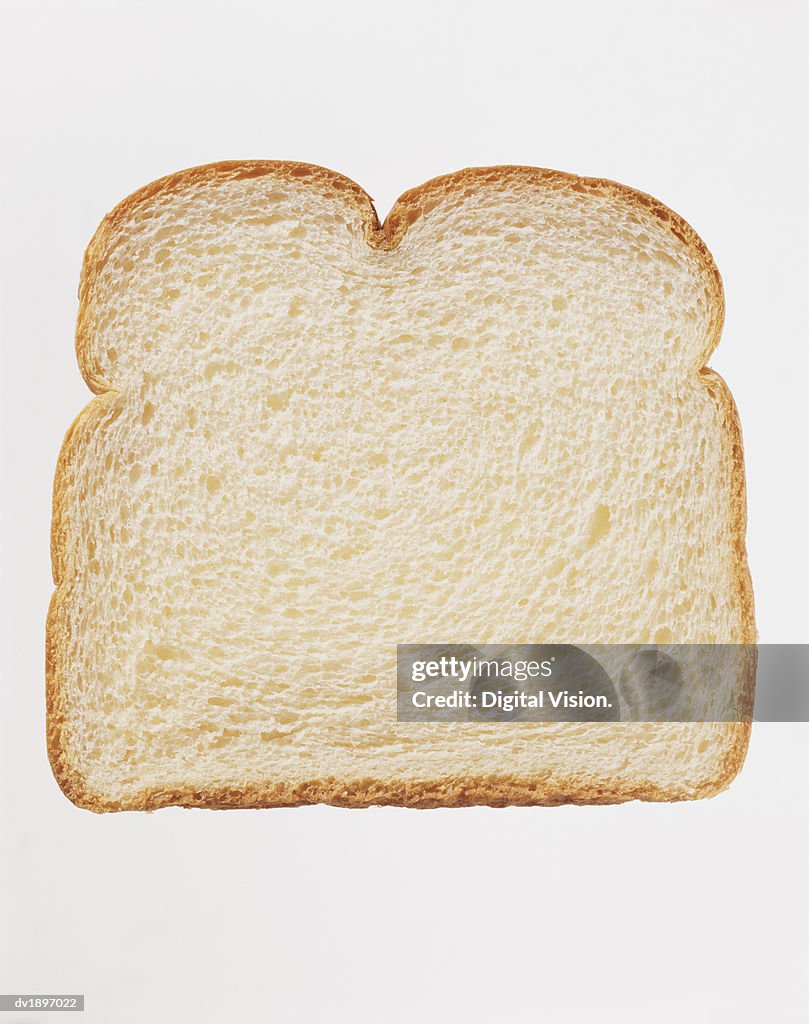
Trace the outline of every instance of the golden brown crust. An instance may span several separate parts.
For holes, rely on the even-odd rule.
[[[111,392],[94,399],[84,408],[71,425],[62,444],[55,473],[52,508],[51,537],[51,554],[53,578],[56,586],[50,600],[46,628],[46,729],[47,751],[53,772],[62,790],[77,805],[84,806],[84,781],[73,769],[66,755],[64,736],[68,715],[64,690],[60,684],[63,674],[62,665],[70,638],[70,626],[64,612],[64,593],[73,577],[73,573],[67,540],[67,498],[71,483],[76,452],[85,437],[95,433],[101,418],[109,415],[109,407],[116,405],[117,393]]]
[[[746,756],[752,728],[751,724],[755,699],[755,681],[757,654],[754,646],[757,638],[753,592],[746,551],[746,529],[747,521],[746,488],[741,425],[735,401],[723,378],[712,369],[704,367],[699,371],[708,393],[717,403],[720,408],[725,435],[730,442],[731,517],[731,528],[734,562],[731,572],[741,616],[741,635],[737,642],[751,646],[742,714],[748,720],[727,726],[732,736],[722,768],[723,779],[720,789],[726,788],[740,771]]]
[[[107,402],[115,400],[113,385],[92,362],[89,341],[92,328],[94,289],[119,232],[139,206],[213,182],[269,175],[297,180],[358,208],[369,246],[389,250],[399,245],[410,227],[440,200],[488,187],[530,187],[615,198],[652,214],[668,227],[703,270],[710,285],[711,312],[703,363],[717,346],[725,314],[722,282],[709,250],[688,223],[653,197],[608,179],[584,178],[554,170],[517,166],[470,168],[437,178],[401,195],[381,225],[369,195],[349,178],[315,165],[283,161],[229,161],[192,168],[163,178],[133,193],[104,218],[86,251],[79,287],[76,350],[80,370],[90,390],[97,395],[76,419],[65,439],[55,473],[51,546],[55,590],[49,607],[46,635],[46,689],[48,753],[55,776],[63,791],[77,806],[96,811],[151,810],[170,805],[217,808],[298,806],[317,802],[353,808],[389,804],[411,807],[440,807],[619,803],[630,800],[671,801],[711,796],[729,786],[744,761],[750,733],[750,722],[727,724],[729,740],[716,775],[688,789],[642,785],[620,780],[607,784],[582,772],[567,779],[540,777],[525,779],[499,776],[459,777],[412,783],[394,783],[365,779],[349,783],[325,779],[293,785],[275,784],[204,790],[170,787],[150,789],[127,801],[112,801],[92,792],[67,759],[64,733],[67,717],[62,665],[70,634],[62,596],[74,573],[68,557],[66,507],[75,450],[84,432],[95,430]],[[742,620],[740,643],[755,643],[753,596],[745,549],[746,509],[742,441],[737,410],[725,383],[713,370],[701,369],[707,391],[719,404],[727,437],[732,481],[731,524],[735,556],[734,577]],[[749,694],[752,709],[753,664]]]
[[[715,778],[703,780],[688,789],[633,783],[628,780],[609,783],[584,773],[561,780],[540,777],[522,779],[498,775],[471,777],[456,776],[416,782],[389,782],[368,778],[346,781],[333,779],[313,780],[296,784],[273,783],[215,788],[172,787],[148,788],[128,799],[110,800],[89,791],[81,778],[71,771],[57,778],[63,791],[76,806],[98,813],[114,811],[151,811],[170,806],[216,809],[254,809],[304,806],[318,804],[357,809],[386,805],[417,809],[524,806],[607,805],[637,800],[656,802],[675,802],[714,796],[728,786],[737,772],[735,750],[728,752]]]

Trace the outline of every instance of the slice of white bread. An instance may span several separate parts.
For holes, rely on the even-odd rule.
[[[56,778],[71,801],[97,811],[183,805],[234,807],[308,804],[440,806],[683,799],[713,794],[727,785],[742,765],[750,729],[746,723],[396,723],[396,643],[753,643],[756,634],[744,542],[745,510],[741,437],[732,397],[706,363],[719,338],[724,311],[720,277],[706,248],[690,226],[658,201],[616,183],[525,167],[470,168],[404,194],[381,226],[370,199],[353,181],[319,167],[285,162],[238,162],[183,171],[138,191],[105,218],[87,250],[81,285],[76,351],[93,399],[68,432],[56,473],[52,541],[55,583],[47,630],[48,747]]]

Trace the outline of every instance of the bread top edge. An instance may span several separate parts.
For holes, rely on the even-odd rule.
[[[524,165],[497,165],[466,168],[437,177],[403,193],[394,204],[384,221],[380,222],[372,197],[349,177],[315,164],[278,160],[221,161],[197,166],[166,175],[139,189],[116,205],[102,220],[84,254],[78,293],[79,303],[76,336],[76,352],[83,377],[91,391],[98,394],[110,389],[108,383],[98,378],[84,362],[82,342],[86,309],[91,302],[92,285],[115,245],[116,237],[136,210],[158,198],[223,182],[270,176],[333,195],[335,191],[359,212],[366,242],[373,249],[390,252],[399,246],[412,225],[433,205],[454,194],[492,188],[524,188],[607,197],[653,217],[664,225],[705,276],[712,308],[704,355],[704,365],[719,343],[724,319],[724,294],[721,276],[708,247],[687,221],[651,195],[609,179],[580,176],[572,173]]]

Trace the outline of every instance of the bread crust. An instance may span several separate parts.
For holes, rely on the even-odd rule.
[[[607,805],[639,800],[647,802],[676,802],[711,797],[728,787],[738,771],[737,754],[729,749],[716,777],[688,789],[626,783],[606,785],[603,781],[582,773],[563,780],[492,775],[474,777],[450,776],[434,780],[413,782],[391,782],[362,778],[350,782],[325,779],[291,784],[276,783],[215,788],[172,787],[148,788],[130,799],[118,801],[110,800],[89,791],[79,776],[72,772],[58,780],[63,791],[76,806],[98,813],[118,811],[152,811],[171,806],[214,809],[253,809],[306,806],[320,804],[362,810],[376,806],[396,806],[414,809],[458,808],[476,806],[502,807],[517,806]]]
[[[402,194],[381,224],[370,196],[351,179],[316,165],[285,161],[226,161],[192,168],[159,179],[120,202],[102,221],[86,250],[79,284],[76,351],[80,372],[95,396],[74,421],[65,438],[54,475],[51,552],[55,588],[49,606],[46,629],[46,695],[48,755],[56,780],[67,797],[77,806],[97,812],[121,810],[152,810],[167,806],[218,808],[289,807],[320,803],[357,808],[386,804],[417,808],[520,805],[609,804],[633,800],[674,801],[713,796],[731,783],[743,764],[751,732],[750,721],[727,723],[728,743],[715,775],[688,788],[636,784],[628,780],[607,784],[580,771],[566,778],[501,776],[453,777],[415,782],[389,782],[366,778],[345,782],[324,778],[293,784],[271,783],[204,789],[169,786],[147,789],[125,801],[112,801],[92,791],[66,755],[65,730],[68,712],[62,670],[71,635],[63,601],[77,567],[71,563],[67,541],[67,500],[76,450],[84,436],[96,430],[118,393],[93,360],[90,345],[94,312],[93,299],[99,276],[122,229],[140,205],[215,182],[266,176],[297,181],[355,206],[361,217],[366,240],[370,247],[389,251],[401,244],[410,226],[440,201],[484,188],[529,187],[562,192],[609,196],[652,214],[668,227],[702,269],[709,285],[710,315],[700,377],[721,414],[731,482],[730,526],[734,550],[733,580],[742,622],[737,643],[754,645],[756,638],[752,585],[746,556],[746,496],[741,428],[736,405],[723,379],[705,364],[720,340],[724,316],[724,298],[721,278],[708,248],[689,224],[654,197],[609,179],[588,178],[549,169],[510,165],[466,169],[438,177]],[[752,714],[755,668],[753,655],[747,686],[747,706]],[[633,728],[626,723],[600,726],[604,728]]]

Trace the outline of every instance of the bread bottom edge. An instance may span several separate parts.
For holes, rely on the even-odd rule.
[[[417,809],[456,808],[482,806],[499,808],[513,806],[611,805],[633,801],[656,802],[679,802],[713,797],[729,787],[744,763],[749,736],[749,728],[741,731],[713,774],[694,781],[663,784],[625,778],[606,780],[582,772],[565,778],[536,776],[526,778],[492,775],[413,781],[382,780],[369,778],[346,781],[328,778],[292,783],[229,785],[215,787],[155,786],[118,798],[92,791],[81,777],[72,771],[67,778],[55,772],[64,794],[78,807],[98,813],[121,811],[151,811],[172,806],[215,810],[238,809],[287,808],[316,805],[358,809],[387,806]]]

